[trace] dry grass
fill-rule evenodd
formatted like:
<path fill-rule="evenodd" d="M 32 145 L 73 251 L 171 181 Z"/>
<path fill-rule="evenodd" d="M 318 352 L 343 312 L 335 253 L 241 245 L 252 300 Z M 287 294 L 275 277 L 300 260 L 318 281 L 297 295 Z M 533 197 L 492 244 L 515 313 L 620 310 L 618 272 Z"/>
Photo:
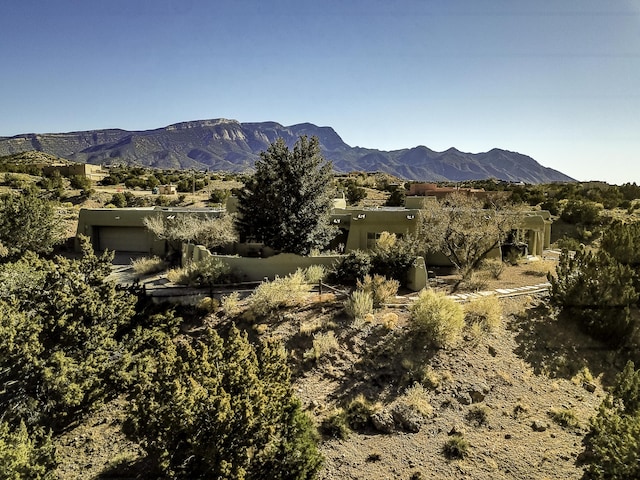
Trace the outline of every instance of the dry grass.
<path fill-rule="evenodd" d="M 162 259 L 156 256 L 151 257 L 145 257 L 131 260 L 131 265 L 134 272 L 139 275 L 147 275 L 165 270 L 167 266 L 166 262 Z"/>
<path fill-rule="evenodd" d="M 402 396 L 398 399 L 398 403 L 402 403 L 411 407 L 425 417 L 430 417 L 433 413 L 433 408 L 429 402 L 429 394 L 428 390 L 424 388 L 424 386 L 417 382 L 407 388 Z"/>
<path fill-rule="evenodd" d="M 362 322 L 367 315 L 372 313 L 374 304 L 373 296 L 370 292 L 362 290 L 355 290 L 344 303 L 345 313 L 356 323 Z"/>
<path fill-rule="evenodd" d="M 299 270 L 294 273 L 286 277 L 276 279 L 270 282 L 264 282 L 259 285 L 248 299 L 249 309 L 252 315 L 256 317 L 262 317 L 280 308 L 296 306 L 300 305 L 304 300 L 309 290 L 303 271 Z"/>
<path fill-rule="evenodd" d="M 483 332 L 494 332 L 499 328 L 502 322 L 502 306 L 498 298 L 494 294 L 489 296 L 485 296 L 472 300 L 464 306 L 465 315 L 465 319 L 468 325 L 472 328 L 478 329 L 478 333 Z"/>
<path fill-rule="evenodd" d="M 316 360 L 316 361 L 326 355 L 339 349 L 339 344 L 333 330 L 325 333 L 316 333 L 314 336 L 312 347 L 304 353 L 304 358 L 307 359 Z"/>

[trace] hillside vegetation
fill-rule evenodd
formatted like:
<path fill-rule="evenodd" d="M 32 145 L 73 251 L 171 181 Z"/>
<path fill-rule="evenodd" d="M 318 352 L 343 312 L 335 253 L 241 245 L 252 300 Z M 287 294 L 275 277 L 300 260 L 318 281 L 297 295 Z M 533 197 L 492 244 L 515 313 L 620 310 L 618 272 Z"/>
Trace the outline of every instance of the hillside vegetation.
<path fill-rule="evenodd" d="M 83 256 L 74 255 L 67 241 L 80 206 L 218 205 L 247 179 L 235 175 L 119 167 L 99 185 L 22 169 L 17 163 L 4 162 L 0 208 L 0 344 L 0 478 L 321 478 L 477 478 L 637 478 L 639 415 L 640 375 L 637 370 L 639 335 L 638 226 L 640 189 L 634 185 L 580 184 L 525 186 L 488 181 L 472 185 L 509 192 L 513 203 L 551 210 L 554 216 L 554 249 L 541 258 L 508 258 L 506 262 L 484 260 L 465 272 L 437 270 L 428 290 L 414 294 L 403 289 L 398 274 L 413 253 L 405 240 L 383 234 L 373 251 L 354 253 L 332 272 L 314 268 L 261 284 L 252 292 L 212 291 L 217 265 L 204 265 L 212 270 L 190 272 L 210 296 L 195 306 L 154 305 L 136 288 L 123 288 L 110 281 L 112 256 L 93 252 L 85 242 Z M 351 193 L 354 203 L 376 205 L 388 202 L 401 181 L 387 176 L 356 173 L 335 178 L 336 189 Z M 165 262 L 149 260 L 159 271 L 137 274 L 140 283 L 173 281 Z M 180 182 L 182 192 L 168 197 L 151 193 L 155 185 Z M 504 290 L 534 285 L 530 293 Z M 44 224 L 51 225 L 49 238 L 38 232 Z M 321 278 L 327 286 L 321 294 L 316 288 Z"/>

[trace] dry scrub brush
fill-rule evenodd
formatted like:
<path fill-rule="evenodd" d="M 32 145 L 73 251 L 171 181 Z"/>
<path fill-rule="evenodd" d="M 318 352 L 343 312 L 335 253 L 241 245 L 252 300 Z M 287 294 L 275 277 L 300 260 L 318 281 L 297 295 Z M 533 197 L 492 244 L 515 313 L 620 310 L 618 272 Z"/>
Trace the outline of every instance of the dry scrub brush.
<path fill-rule="evenodd" d="M 454 345 L 460 337 L 464 324 L 464 315 L 463 308 L 452 299 L 443 294 L 430 289 L 423 289 L 411 308 L 410 324 L 412 332 L 424 336 L 427 341 L 438 347 L 445 347 Z"/>
<path fill-rule="evenodd" d="M 373 312 L 373 307 L 374 303 L 372 294 L 369 292 L 361 290 L 355 290 L 344 303 L 345 312 L 354 322 L 354 324 L 360 324 L 364 322 L 365 317 Z"/>
<path fill-rule="evenodd" d="M 313 340 L 312 347 L 304 353 L 304 359 L 317 360 L 339 349 L 339 344 L 333 331 L 329 331 L 324 333 L 315 333 Z"/>
<path fill-rule="evenodd" d="M 468 325 L 472 326 L 476 325 L 482 332 L 494 332 L 500 327 L 502 320 L 502 307 L 497 296 L 493 295 L 489 295 L 472 300 L 464 306 L 465 319 Z"/>
<path fill-rule="evenodd" d="M 288 307 L 299 306 L 304 300 L 309 290 L 304 274 L 300 269 L 294 273 L 284 277 L 261 283 L 248 298 L 249 312 L 256 317 L 262 317 L 267 315 L 282 307 Z"/>
<path fill-rule="evenodd" d="M 394 279 L 388 279 L 381 275 L 376 274 L 374 275 L 365 275 L 363 279 L 357 281 L 357 286 L 358 290 L 362 290 L 371 294 L 373 301 L 373 307 L 378 308 L 396 296 L 400 283 Z"/>
<path fill-rule="evenodd" d="M 162 271 L 168 267 L 165 261 L 157 256 L 152 257 L 144 257 L 136 259 L 131 259 L 131 265 L 134 272 L 139 275 L 146 275 Z"/>

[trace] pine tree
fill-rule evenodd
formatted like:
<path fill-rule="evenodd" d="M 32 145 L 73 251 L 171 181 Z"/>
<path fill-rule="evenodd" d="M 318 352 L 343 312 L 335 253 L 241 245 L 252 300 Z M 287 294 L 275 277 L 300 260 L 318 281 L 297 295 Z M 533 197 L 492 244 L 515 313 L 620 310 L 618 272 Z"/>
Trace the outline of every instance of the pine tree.
<path fill-rule="evenodd" d="M 329 224 L 334 194 L 332 168 L 331 163 L 325 162 L 321 155 L 318 139 L 314 136 L 309 141 L 306 136 L 301 136 L 291 151 L 281 138 L 276 141 L 260 154 L 260 160 L 256 162 L 256 172 L 246 183 L 238 198 L 238 207 L 241 217 L 238 221 L 238 229 L 243 240 L 251 239 L 262 242 L 278 251 L 301 254 L 308 254 L 312 249 L 325 247 L 336 234 L 337 229 Z"/>

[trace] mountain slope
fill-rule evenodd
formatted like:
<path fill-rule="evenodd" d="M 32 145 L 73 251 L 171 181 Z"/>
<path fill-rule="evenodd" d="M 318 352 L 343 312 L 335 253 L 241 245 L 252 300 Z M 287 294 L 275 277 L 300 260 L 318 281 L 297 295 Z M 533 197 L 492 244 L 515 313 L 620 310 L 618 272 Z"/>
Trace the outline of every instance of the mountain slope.
<path fill-rule="evenodd" d="M 452 148 L 444 152 L 436 152 L 424 146 L 386 152 L 386 151 L 348 146 L 331 127 L 321 127 L 308 123 L 284 126 L 276 122 L 242 123 L 224 118 L 176 123 L 163 128 L 143 131 L 130 131 L 113 129 L 51 134 L 23 134 L 12 137 L 0 137 L 0 156 L 35 150 L 75 161 L 97 164 L 118 162 L 163 168 L 204 169 L 240 172 L 250 170 L 262 151 L 279 136 L 292 146 L 300 135 L 318 136 L 324 157 L 333 162 L 335 170 L 342 172 L 357 171 L 380 171 L 411 180 L 434 181 L 458 181 L 490 178 L 531 183 L 542 183 L 574 180 L 558 171 L 544 167 L 530 157 L 514 152 L 497 149 L 477 154 L 464 153 Z"/>

